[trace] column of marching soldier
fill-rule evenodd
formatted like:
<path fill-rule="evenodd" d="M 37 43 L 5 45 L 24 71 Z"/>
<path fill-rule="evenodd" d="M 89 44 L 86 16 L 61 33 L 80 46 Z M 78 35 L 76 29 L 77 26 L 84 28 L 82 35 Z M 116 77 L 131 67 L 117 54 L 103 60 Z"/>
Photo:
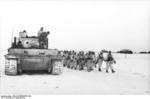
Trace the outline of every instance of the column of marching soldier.
<path fill-rule="evenodd" d="M 109 71 L 109 68 L 113 74 L 114 73 L 115 73 L 113 66 L 113 64 L 116 64 L 116 62 L 113 56 L 112 55 L 111 51 L 110 50 L 107 54 L 107 57 L 105 57 L 103 56 L 103 52 L 101 51 L 96 57 L 95 52 L 91 51 L 85 53 L 84 51 L 81 51 L 77 53 L 78 52 L 72 51 L 64 51 L 62 52 L 63 60 L 63 66 L 68 68 L 76 70 L 80 70 L 80 71 L 85 69 L 89 72 L 93 70 L 94 70 L 94 67 L 95 69 L 98 64 L 98 71 L 102 72 L 100 71 L 102 71 L 101 67 L 102 69 L 102 63 L 105 62 L 106 64 L 106 73 L 110 72 Z"/>

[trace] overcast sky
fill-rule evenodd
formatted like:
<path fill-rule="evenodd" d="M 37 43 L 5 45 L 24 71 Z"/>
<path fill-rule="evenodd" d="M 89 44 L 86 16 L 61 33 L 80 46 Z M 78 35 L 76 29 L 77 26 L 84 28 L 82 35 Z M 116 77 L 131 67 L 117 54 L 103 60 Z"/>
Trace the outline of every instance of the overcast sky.
<path fill-rule="evenodd" d="M 84 50 L 93 50 L 98 51 L 102 49 L 106 49 L 116 51 L 122 49 L 130 49 L 134 51 L 150 50 L 150 1 L 133 1 L 135 0 L 129 1 L 117 1 L 119 0 L 109 1 L 111 0 L 102 1 L 94 0 L 96 1 L 89 0 L 73 1 L 75 0 L 70 1 L 66 0 L 62 1 L 50 1 L 46 0 L 42 1 L 43 0 L 33 1 L 24 1 L 20 2 L 20 1 L 15 0 L 13 1 L 0 1 L 0 44 L 2 49 L 6 49 L 10 46 L 12 31 L 14 36 L 19 36 L 18 32 L 25 29 L 29 35 L 37 35 L 37 31 L 43 26 L 45 31 L 50 31 L 49 40 L 49 48 L 65 49 Z"/>

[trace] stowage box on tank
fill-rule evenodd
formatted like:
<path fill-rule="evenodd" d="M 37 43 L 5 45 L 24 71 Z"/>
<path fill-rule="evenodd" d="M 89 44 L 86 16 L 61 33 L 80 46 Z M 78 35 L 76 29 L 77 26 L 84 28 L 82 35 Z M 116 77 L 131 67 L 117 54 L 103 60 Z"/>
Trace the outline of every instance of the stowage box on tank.
<path fill-rule="evenodd" d="M 48 49 L 48 40 L 47 35 L 48 37 L 49 32 L 44 32 L 42 27 L 41 29 L 38 33 L 38 36 L 27 36 L 26 31 L 20 32 L 20 34 L 18 38 L 14 37 L 14 41 L 12 44 L 11 48 L 8 49 L 8 53 L 9 54 L 5 55 L 5 74 L 10 75 L 15 75 L 20 74 L 24 71 L 37 71 L 44 70 L 48 72 L 48 73 L 55 74 L 61 74 L 62 72 L 63 65 L 62 60 L 62 58 L 57 49 Z"/>

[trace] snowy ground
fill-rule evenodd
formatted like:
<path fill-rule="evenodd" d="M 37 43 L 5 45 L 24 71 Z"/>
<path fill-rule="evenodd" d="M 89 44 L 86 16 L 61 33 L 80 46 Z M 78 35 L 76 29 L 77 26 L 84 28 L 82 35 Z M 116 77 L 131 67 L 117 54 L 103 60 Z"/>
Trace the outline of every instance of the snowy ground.
<path fill-rule="evenodd" d="M 21 75 L 17 76 L 8 76 L 4 74 L 4 59 L 2 54 L 1 53 L 0 61 L 1 65 L 0 66 L 0 94 L 150 94 L 150 55 L 143 55 L 145 54 L 139 55 L 140 54 L 132 55 L 127 55 L 127 56 L 119 54 L 113 54 L 117 61 L 117 63 L 118 64 L 114 65 L 116 72 L 115 74 L 109 73 L 105 73 L 105 62 L 103 65 L 103 71 L 98 73 L 97 68 L 93 71 L 92 72 L 82 71 L 71 70 L 64 67 L 63 74 L 58 76 L 50 75 L 45 73 L 39 74 L 31 74 L 25 73 Z"/>

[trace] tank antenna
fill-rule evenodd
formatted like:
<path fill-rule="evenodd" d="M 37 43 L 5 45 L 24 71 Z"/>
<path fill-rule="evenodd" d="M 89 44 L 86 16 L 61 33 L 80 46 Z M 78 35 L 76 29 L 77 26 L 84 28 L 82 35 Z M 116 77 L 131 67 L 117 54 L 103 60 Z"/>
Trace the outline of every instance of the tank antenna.
<path fill-rule="evenodd" d="M 13 28 L 12 30 L 11 41 L 11 46 L 13 46 Z"/>

